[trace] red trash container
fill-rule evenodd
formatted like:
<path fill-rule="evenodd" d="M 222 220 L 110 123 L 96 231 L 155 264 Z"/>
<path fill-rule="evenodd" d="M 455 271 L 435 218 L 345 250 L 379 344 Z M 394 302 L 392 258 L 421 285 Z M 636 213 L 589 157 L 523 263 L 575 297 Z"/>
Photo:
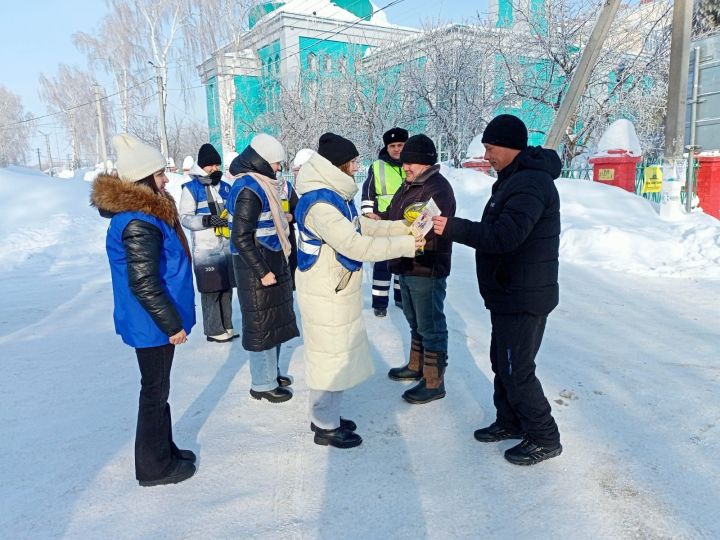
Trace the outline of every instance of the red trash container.
<path fill-rule="evenodd" d="M 711 215 L 720 220 L 720 156 L 706 156 L 700 155 L 696 158 L 699 164 L 699 168 L 697 172 L 697 193 L 700 205 L 705 213 Z"/>
<path fill-rule="evenodd" d="M 465 160 L 462 164 L 462 168 L 470 168 L 481 172 L 487 174 L 489 174 L 491 167 L 489 161 L 482 158 L 472 158 Z"/>
<path fill-rule="evenodd" d="M 593 157 L 589 159 L 589 163 L 593 165 L 593 181 L 600 182 L 619 187 L 633 193 L 635 192 L 635 185 L 637 164 L 641 161 L 642 157 L 632 155 L 625 150 L 609 150 L 607 155 Z"/>

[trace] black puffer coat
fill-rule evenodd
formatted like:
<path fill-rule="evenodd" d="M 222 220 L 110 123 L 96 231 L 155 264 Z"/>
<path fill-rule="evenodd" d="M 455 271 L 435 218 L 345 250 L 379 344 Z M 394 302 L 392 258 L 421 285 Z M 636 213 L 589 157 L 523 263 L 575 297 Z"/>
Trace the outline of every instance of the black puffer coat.
<path fill-rule="evenodd" d="M 245 188 L 238 193 L 233 205 L 233 214 L 231 240 L 237 252 L 233 257 L 238 296 L 242 314 L 242 337 L 243 347 L 249 351 L 262 351 L 270 349 L 299 335 L 293 307 L 293 287 L 288 263 L 282 251 L 273 251 L 263 246 L 257 241 L 255 236 L 258 220 L 262 210 L 262 204 L 259 198 L 252 190 Z M 268 176 L 269 165 L 249 147 L 233 163 L 234 175 L 255 172 Z M 267 287 L 262 285 L 261 280 L 268 272 L 274 273 L 278 283 Z"/>
<path fill-rule="evenodd" d="M 456 203 L 452 187 L 446 178 L 441 174 L 439 165 L 434 165 L 412 182 L 405 182 L 395 194 L 388 209 L 382 215 L 383 219 L 396 220 L 402 220 L 406 208 L 415 202 L 427 202 L 432 198 L 441 211 L 443 216 L 451 217 L 455 215 Z M 389 261 L 389 270 L 394 274 L 427 277 L 445 277 L 449 275 L 451 267 L 452 241 L 447 238 L 436 236 L 431 228 L 425 237 L 427 242 L 422 253 L 417 255 L 413 258 L 400 258 Z"/>
<path fill-rule="evenodd" d="M 476 249 L 477 275 L 481 294 L 488 310 L 497 313 L 528 313 L 547 316 L 557 305 L 559 300 L 558 271 L 560 223 L 560 200 L 554 181 L 561 173 L 561 162 L 556 152 L 538 147 L 530 147 L 521 152 L 512 163 L 502 170 L 492 188 L 492 194 L 484 210 L 481 223 L 459 218 L 449 219 L 443 236 Z"/>

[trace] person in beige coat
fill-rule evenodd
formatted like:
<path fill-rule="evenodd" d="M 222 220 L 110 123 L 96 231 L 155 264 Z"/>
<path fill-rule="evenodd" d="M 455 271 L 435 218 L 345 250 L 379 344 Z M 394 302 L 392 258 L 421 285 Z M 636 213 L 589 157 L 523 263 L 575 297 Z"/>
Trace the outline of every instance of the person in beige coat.
<path fill-rule="evenodd" d="M 304 339 L 304 359 L 307 384 L 311 390 L 311 426 L 316 444 L 345 448 L 357 447 L 363 440 L 355 431 L 356 423 L 340 417 L 340 403 L 343 391 L 356 386 L 371 376 L 374 370 L 367 334 L 362 317 L 362 261 L 374 262 L 400 257 L 413 257 L 417 248 L 424 246 L 424 239 L 415 240 L 404 221 L 376 221 L 359 216 L 353 200 L 358 188 L 353 177 L 358 168 L 358 152 L 352 142 L 332 133 L 327 133 L 320 137 L 318 150 L 300 169 L 297 180 L 297 188 L 300 198 L 295 214 L 299 231 L 298 268 L 296 275 L 297 300 L 301 315 Z"/>

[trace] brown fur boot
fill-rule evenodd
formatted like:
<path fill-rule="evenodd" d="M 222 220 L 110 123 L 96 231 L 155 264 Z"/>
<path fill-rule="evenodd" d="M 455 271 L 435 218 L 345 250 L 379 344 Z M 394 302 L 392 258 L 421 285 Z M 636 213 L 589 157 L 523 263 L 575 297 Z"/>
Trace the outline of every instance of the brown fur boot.
<path fill-rule="evenodd" d="M 444 384 L 444 374 L 447 363 L 447 352 L 441 351 L 426 351 L 424 355 L 423 378 L 418 385 L 406 391 L 402 397 L 411 404 L 424 404 L 435 400 L 444 398 L 446 394 Z"/>
<path fill-rule="evenodd" d="M 423 374 L 423 347 L 421 341 L 415 338 L 414 337 L 411 341 L 410 353 L 408 362 L 405 366 L 390 369 L 388 373 L 389 378 L 399 381 L 418 380 L 422 378 Z"/>

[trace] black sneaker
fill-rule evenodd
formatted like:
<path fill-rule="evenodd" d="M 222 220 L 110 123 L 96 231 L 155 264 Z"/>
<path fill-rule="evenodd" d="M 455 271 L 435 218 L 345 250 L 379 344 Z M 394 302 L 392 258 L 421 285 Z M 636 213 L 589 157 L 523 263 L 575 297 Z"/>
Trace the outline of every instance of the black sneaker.
<path fill-rule="evenodd" d="M 344 449 L 359 446 L 362 442 L 362 438 L 354 432 L 341 427 L 331 430 L 326 430 L 316 427 L 314 438 L 315 444 L 326 446 L 331 446 Z"/>
<path fill-rule="evenodd" d="M 480 442 L 496 442 L 508 439 L 522 439 L 523 435 L 520 431 L 516 431 L 505 427 L 495 422 L 489 426 L 479 429 L 474 432 L 474 438 Z"/>
<path fill-rule="evenodd" d="M 257 400 L 265 399 L 273 403 L 277 403 L 284 402 L 290 400 L 293 396 L 291 391 L 281 387 L 278 387 L 272 390 L 261 392 L 250 389 L 250 393 L 251 397 Z"/>
<path fill-rule="evenodd" d="M 346 429 L 350 431 L 354 431 L 358 428 L 354 421 L 340 417 L 340 427 Z M 318 428 L 315 424 L 311 422 L 311 431 L 315 432 Z"/>
<path fill-rule="evenodd" d="M 181 482 L 193 476 L 196 471 L 196 467 L 191 461 L 187 460 L 178 459 L 172 471 L 162 478 L 154 480 L 139 480 L 139 485 L 143 487 L 149 487 L 161 485 L 174 484 Z"/>
<path fill-rule="evenodd" d="M 385 308 L 374 308 L 374 315 L 379 318 L 381 318 L 386 317 L 387 313 L 387 309 Z"/>
<path fill-rule="evenodd" d="M 545 460 L 558 456 L 562 453 L 562 445 L 559 443 L 549 446 L 542 446 L 538 445 L 526 438 L 521 443 L 507 450 L 504 455 L 505 459 L 511 463 L 517 465 L 533 465 Z"/>
<path fill-rule="evenodd" d="M 278 375 L 276 379 L 279 386 L 284 388 L 287 387 L 291 386 L 293 382 L 292 378 L 290 376 L 284 375 Z"/>

